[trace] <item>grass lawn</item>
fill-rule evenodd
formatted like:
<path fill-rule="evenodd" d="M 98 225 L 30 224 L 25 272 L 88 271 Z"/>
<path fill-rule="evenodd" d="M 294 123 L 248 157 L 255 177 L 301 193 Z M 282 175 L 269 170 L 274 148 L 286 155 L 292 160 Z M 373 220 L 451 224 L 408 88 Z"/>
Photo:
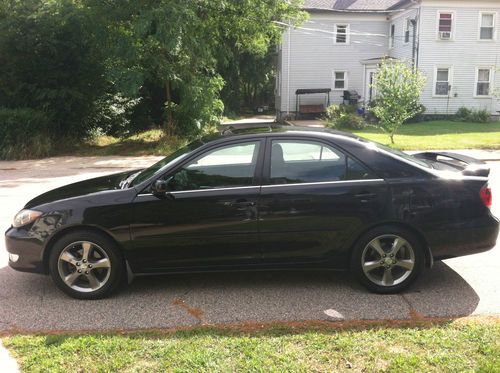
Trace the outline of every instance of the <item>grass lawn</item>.
<path fill-rule="evenodd" d="M 450 149 L 500 149 L 500 122 L 484 123 L 472 123 L 445 121 L 432 121 L 428 122 L 415 123 L 403 125 L 395 136 L 395 144 L 390 146 L 403 150 L 428 150 L 437 149 L 441 150 Z M 376 128 L 369 127 L 361 131 L 354 131 L 354 133 L 362 137 L 388 145 L 390 145 L 390 140 L 387 134 Z"/>
<path fill-rule="evenodd" d="M 472 318 L 433 326 L 409 327 L 379 327 L 352 329 L 338 329 L 326 326 L 308 327 L 281 326 L 268 329 L 238 330 L 207 328 L 167 333 L 148 333 L 142 334 L 65 336 L 61 335 L 35 336 L 16 336 L 3 338 L 3 343 L 17 359 L 23 371 L 87 371 L 91 372 L 100 371 L 150 372 L 163 371 L 192 372 L 281 371 L 343 371 L 444 372 L 467 371 L 500 372 L 500 319 L 476 319 Z"/>

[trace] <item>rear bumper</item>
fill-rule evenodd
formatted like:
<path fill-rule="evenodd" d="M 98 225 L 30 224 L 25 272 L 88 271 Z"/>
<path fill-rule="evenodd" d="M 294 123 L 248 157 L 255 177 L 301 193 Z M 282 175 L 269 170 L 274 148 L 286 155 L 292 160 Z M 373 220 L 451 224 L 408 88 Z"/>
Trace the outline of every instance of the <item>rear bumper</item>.
<path fill-rule="evenodd" d="M 11 227 L 5 232 L 5 241 L 7 252 L 14 255 L 9 255 L 9 266 L 14 269 L 22 272 L 43 273 L 47 273 L 43 263 L 43 244 L 39 239 L 28 235 L 26 229 L 18 229 Z M 14 256 L 17 256 L 17 260 L 14 260 Z"/>
<path fill-rule="evenodd" d="M 433 256 L 437 260 L 463 256 L 479 253 L 492 249 L 496 244 L 499 232 L 499 222 L 494 216 L 490 215 L 489 216 L 460 223 L 439 231 L 434 231 L 430 236 L 434 237 L 429 242 Z"/>

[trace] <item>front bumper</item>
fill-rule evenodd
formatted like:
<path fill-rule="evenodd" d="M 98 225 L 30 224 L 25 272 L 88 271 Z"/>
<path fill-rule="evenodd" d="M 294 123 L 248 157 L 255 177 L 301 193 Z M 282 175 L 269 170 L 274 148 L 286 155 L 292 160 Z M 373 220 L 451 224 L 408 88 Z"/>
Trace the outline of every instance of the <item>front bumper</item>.
<path fill-rule="evenodd" d="M 28 234 L 28 230 L 21 228 L 17 229 L 12 227 L 5 232 L 5 241 L 7 252 L 10 254 L 14 254 L 19 256 L 16 261 L 12 261 L 9 254 L 9 266 L 18 271 L 37 273 L 47 273 L 47 270 L 44 265 L 43 260 L 43 242 L 36 238 Z"/>

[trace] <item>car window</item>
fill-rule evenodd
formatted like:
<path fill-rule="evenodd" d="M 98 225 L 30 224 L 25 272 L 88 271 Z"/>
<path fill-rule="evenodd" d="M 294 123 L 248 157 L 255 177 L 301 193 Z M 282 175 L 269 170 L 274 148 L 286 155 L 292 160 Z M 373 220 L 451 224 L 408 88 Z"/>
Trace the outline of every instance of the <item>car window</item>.
<path fill-rule="evenodd" d="M 270 178 L 272 184 L 282 184 L 356 180 L 369 179 L 374 177 L 371 171 L 357 160 L 347 156 L 342 152 L 332 147 L 321 143 L 305 141 L 273 140 L 271 150 L 271 163 Z"/>
<path fill-rule="evenodd" d="M 197 190 L 232 187 L 247 186 L 253 185 L 253 181 L 259 149 L 259 142 L 248 142 L 230 145 L 214 149 L 207 152 L 182 167 L 173 174 L 166 176 L 170 190 L 174 191 Z"/>
<path fill-rule="evenodd" d="M 270 178 L 272 184 L 283 184 L 333 181 L 346 180 L 346 157 L 343 153 L 324 144 L 315 142 L 286 140 L 273 140 L 271 150 L 271 163 Z"/>

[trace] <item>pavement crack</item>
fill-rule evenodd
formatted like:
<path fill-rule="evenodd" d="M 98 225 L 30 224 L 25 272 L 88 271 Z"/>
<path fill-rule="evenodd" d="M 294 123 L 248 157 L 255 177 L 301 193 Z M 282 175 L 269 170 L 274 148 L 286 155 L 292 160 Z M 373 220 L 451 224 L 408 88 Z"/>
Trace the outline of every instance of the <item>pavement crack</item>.
<path fill-rule="evenodd" d="M 199 308 L 189 306 L 184 300 L 179 298 L 175 298 L 172 303 L 173 305 L 181 308 L 185 310 L 188 314 L 196 319 L 197 319 L 200 324 L 203 323 L 203 319 L 202 319 L 204 312 Z"/>
<path fill-rule="evenodd" d="M 405 294 L 399 294 L 407 305 L 409 310 L 409 319 L 413 321 L 419 321 L 425 319 L 425 316 L 420 313 L 415 309 L 410 301 L 406 296 Z"/>

